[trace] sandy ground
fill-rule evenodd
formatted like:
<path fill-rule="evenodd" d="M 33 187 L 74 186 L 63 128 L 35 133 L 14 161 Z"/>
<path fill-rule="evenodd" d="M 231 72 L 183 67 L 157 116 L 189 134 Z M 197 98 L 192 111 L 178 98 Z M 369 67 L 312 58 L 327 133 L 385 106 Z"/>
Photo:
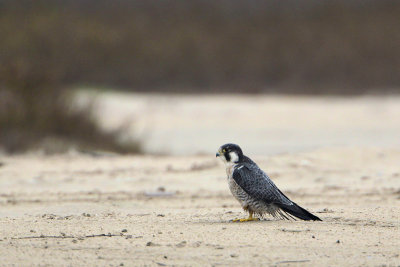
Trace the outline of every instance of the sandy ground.
<path fill-rule="evenodd" d="M 400 151 L 387 149 L 331 148 L 302 153 L 283 154 L 269 157 L 254 157 L 261 167 L 267 170 L 278 186 L 292 199 L 322 218 L 324 222 L 283 221 L 269 218 L 259 222 L 231 223 L 231 219 L 246 216 L 229 192 L 223 165 L 212 156 L 175 157 L 90 155 L 73 152 L 63 155 L 50 156 L 35 154 L 16 156 L 4 156 L 0 158 L 0 250 L 1 266 L 219 266 L 245 265 L 262 266 L 400 266 Z"/>
<path fill-rule="evenodd" d="M 88 154 L 72 151 L 66 154 L 49 156 L 39 152 L 16 156 L 0 155 L 0 266 L 266 266 L 400 266 L 400 97 L 337 98 L 257 96 L 154 96 L 105 93 L 99 96 L 97 115 L 102 126 L 108 130 L 126 124 L 126 139 L 138 134 L 144 142 L 145 152 L 159 152 L 159 156 L 124 156 L 94 153 Z M 259 222 L 233 223 L 229 220 L 246 216 L 229 192 L 224 166 L 215 157 L 216 148 L 228 141 L 235 141 L 241 145 L 245 153 L 257 162 L 289 197 L 321 218 L 324 222 L 282 221 L 269 218 Z"/>

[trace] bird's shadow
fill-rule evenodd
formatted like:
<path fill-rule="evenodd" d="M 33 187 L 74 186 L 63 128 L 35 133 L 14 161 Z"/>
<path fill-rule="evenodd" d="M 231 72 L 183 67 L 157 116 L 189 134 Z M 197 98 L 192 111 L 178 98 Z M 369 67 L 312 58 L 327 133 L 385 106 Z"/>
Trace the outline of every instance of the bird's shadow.
<path fill-rule="evenodd" d="M 234 219 L 222 220 L 200 220 L 192 223 L 210 224 L 246 224 L 257 223 L 261 223 L 276 222 L 281 220 L 273 219 L 269 219 L 261 218 L 260 220 L 256 221 L 246 221 L 242 222 L 238 221 L 234 221 Z"/>

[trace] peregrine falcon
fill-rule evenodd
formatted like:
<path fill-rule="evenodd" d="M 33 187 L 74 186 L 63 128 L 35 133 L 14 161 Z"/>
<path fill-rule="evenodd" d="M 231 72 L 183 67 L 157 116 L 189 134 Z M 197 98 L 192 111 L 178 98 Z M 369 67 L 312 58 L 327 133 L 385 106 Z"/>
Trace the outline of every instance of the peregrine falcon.
<path fill-rule="evenodd" d="M 248 221 L 259 220 L 258 218 L 254 218 L 252 214 L 257 214 L 262 217 L 265 214 L 269 214 L 276 218 L 287 219 L 296 217 L 303 220 L 313 220 L 321 221 L 321 219 L 299 206 L 282 193 L 272 181 L 265 172 L 262 171 L 251 159 L 244 155 L 241 149 L 238 145 L 229 143 L 220 147 L 215 157 L 220 157 L 226 166 L 227 178 L 230 190 L 233 195 L 239 202 L 244 210 L 249 211 L 249 217 L 246 219 L 237 219 L 232 221 Z"/>

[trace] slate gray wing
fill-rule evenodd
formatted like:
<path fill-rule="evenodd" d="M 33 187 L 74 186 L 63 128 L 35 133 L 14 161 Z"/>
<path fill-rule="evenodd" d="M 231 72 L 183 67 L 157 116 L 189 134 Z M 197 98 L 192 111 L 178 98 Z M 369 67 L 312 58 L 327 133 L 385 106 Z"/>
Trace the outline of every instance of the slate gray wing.
<path fill-rule="evenodd" d="M 233 174 L 233 178 L 238 185 L 248 194 L 252 197 L 256 199 L 264 201 L 269 204 L 273 203 L 276 204 L 292 205 L 292 201 L 289 200 L 276 186 L 270 179 L 257 165 L 249 164 L 245 163 L 234 170 Z"/>

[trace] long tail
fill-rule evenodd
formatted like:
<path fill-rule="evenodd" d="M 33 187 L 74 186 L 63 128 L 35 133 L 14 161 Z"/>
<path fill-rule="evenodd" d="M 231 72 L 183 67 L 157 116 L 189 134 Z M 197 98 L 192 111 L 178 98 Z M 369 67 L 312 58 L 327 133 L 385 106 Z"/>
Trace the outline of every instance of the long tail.
<path fill-rule="evenodd" d="M 293 201 L 293 205 L 284 205 L 282 204 L 277 206 L 285 212 L 296 217 L 300 219 L 305 220 L 322 221 L 321 219 L 314 215 L 309 212 L 303 208 L 299 206 L 295 203 Z"/>

